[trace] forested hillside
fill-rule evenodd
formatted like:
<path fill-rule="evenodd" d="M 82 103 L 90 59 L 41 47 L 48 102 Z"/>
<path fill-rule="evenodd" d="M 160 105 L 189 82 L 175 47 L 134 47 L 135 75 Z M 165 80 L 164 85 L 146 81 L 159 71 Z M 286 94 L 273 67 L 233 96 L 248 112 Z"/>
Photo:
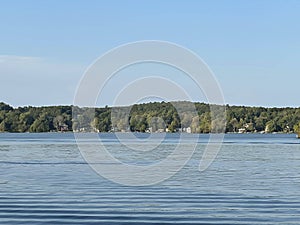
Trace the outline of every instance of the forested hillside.
<path fill-rule="evenodd" d="M 194 103 L 197 113 L 190 112 L 187 106 L 191 104 L 187 102 L 177 102 L 183 113 L 177 113 L 177 107 L 174 107 L 174 103 L 161 102 L 138 104 L 131 107 L 113 108 L 108 107 L 102 108 L 91 109 L 68 106 L 29 107 L 22 107 L 14 108 L 2 102 L 0 105 L 0 132 L 38 132 L 61 131 L 68 131 L 89 132 L 94 131 L 99 132 L 122 131 L 155 132 L 161 132 L 166 131 L 170 132 L 187 131 L 201 133 L 218 132 L 222 130 L 213 129 L 212 124 L 217 122 L 211 120 L 210 108 L 208 104 L 202 103 Z M 226 112 L 227 118 L 226 132 L 236 132 L 240 131 L 247 132 L 294 132 L 300 130 L 300 108 L 270 108 L 258 107 L 230 106 L 226 105 Z M 114 113 L 115 109 L 124 113 L 128 111 L 128 116 Z M 72 107 L 76 112 L 76 116 L 72 117 Z M 188 110 L 184 110 L 186 106 Z"/>

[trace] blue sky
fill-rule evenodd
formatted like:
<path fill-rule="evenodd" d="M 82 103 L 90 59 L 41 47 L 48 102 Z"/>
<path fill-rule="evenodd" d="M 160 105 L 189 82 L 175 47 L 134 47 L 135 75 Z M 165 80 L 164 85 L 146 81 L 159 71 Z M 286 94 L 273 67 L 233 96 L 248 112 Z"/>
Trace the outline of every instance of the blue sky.
<path fill-rule="evenodd" d="M 300 1 L 295 0 L 221 1 L 178 1 L 174 0 L 156 1 L 73 1 L 69 0 L 61 1 L 52 0 L 44 1 L 18 1 L 1 1 L 0 18 L 0 100 L 15 106 L 32 105 L 41 105 L 72 104 L 76 88 L 86 68 L 98 57 L 116 46 L 130 42 L 144 40 L 161 40 L 173 42 L 186 47 L 198 54 L 209 66 L 214 73 L 222 88 L 226 103 L 241 105 L 272 106 L 299 106 L 300 61 Z M 200 102 L 204 99 L 195 95 L 193 99 Z"/>

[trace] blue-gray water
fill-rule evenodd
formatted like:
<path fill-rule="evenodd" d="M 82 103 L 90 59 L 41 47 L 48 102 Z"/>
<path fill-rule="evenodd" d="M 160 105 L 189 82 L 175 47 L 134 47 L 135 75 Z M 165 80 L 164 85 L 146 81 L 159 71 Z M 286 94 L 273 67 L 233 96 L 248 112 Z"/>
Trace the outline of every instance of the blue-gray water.
<path fill-rule="evenodd" d="M 198 148 L 192 158 L 181 171 L 169 179 L 157 185 L 142 187 L 129 187 L 116 184 L 103 178 L 94 172 L 83 160 L 75 143 L 73 133 L 17 134 L 11 134 L 1 133 L 0 138 L 0 224 L 175 224 L 300 224 L 300 139 L 296 139 L 294 135 L 229 134 L 225 136 L 224 144 L 216 159 L 206 171 L 198 172 L 198 166 L 208 135 L 201 135 Z M 107 143 L 111 151 L 121 160 L 130 161 L 130 154 L 120 145 L 112 134 L 101 134 L 101 138 Z M 162 155 L 177 144 L 178 134 L 168 134 L 165 140 L 158 149 Z M 149 152 L 145 152 L 144 159 L 136 158 L 132 160 L 143 160 L 148 163 L 157 158 L 157 151 L 152 156 Z M 187 148 L 191 136 L 185 135 Z M 136 134 L 141 138 L 145 138 L 148 134 Z"/>

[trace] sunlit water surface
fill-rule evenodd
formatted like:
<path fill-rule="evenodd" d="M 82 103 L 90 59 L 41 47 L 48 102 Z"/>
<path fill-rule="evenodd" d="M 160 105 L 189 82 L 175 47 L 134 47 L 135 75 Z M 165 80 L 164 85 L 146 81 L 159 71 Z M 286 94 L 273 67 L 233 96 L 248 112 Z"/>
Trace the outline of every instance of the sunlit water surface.
<path fill-rule="evenodd" d="M 300 224 L 300 139 L 296 139 L 294 135 L 272 134 L 229 134 L 225 136 L 224 143 L 217 157 L 208 169 L 203 172 L 198 172 L 199 163 L 208 139 L 208 135 L 200 135 L 195 153 L 182 170 L 168 180 L 155 185 L 143 187 L 133 187 L 116 184 L 98 175 L 84 160 L 79 151 L 72 133 L 16 134 L 1 133 L 0 138 L 0 224 L 175 224 Z M 150 164 L 167 156 L 178 143 L 179 134 L 167 134 L 163 142 L 153 151 L 138 152 L 125 148 L 113 134 L 100 134 L 101 139 L 106 143 L 108 151 L 117 158 L 125 163 Z M 155 144 L 155 134 L 154 139 L 147 141 L 148 134 L 135 134 L 138 139 L 146 141 L 136 143 L 128 138 L 124 140 L 139 147 Z M 195 140 L 193 135 L 184 134 L 183 140 L 185 149 L 192 146 Z M 162 134 L 157 134 L 159 140 Z M 87 137 L 87 144 L 94 144 L 89 142 Z"/>

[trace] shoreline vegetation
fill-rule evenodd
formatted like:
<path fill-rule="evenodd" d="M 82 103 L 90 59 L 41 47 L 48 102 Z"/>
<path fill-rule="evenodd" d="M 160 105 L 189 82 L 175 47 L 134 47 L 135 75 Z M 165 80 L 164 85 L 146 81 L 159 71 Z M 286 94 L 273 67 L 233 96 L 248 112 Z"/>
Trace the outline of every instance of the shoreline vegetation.
<path fill-rule="evenodd" d="M 223 120 L 218 120 L 218 115 L 211 117 L 211 105 L 204 103 L 194 103 L 183 101 L 177 102 L 153 102 L 121 107 L 85 108 L 70 106 L 45 106 L 35 107 L 29 106 L 14 108 L 5 103 L 0 102 L 0 132 L 66 132 L 70 131 L 79 132 L 149 132 L 147 133 L 172 132 L 201 133 L 217 133 L 224 132 L 222 126 Z M 226 107 L 226 133 L 300 133 L 300 108 L 293 108 L 289 107 L 281 108 L 254 107 L 244 106 L 215 106 L 212 113 L 221 114 L 222 108 Z"/>

